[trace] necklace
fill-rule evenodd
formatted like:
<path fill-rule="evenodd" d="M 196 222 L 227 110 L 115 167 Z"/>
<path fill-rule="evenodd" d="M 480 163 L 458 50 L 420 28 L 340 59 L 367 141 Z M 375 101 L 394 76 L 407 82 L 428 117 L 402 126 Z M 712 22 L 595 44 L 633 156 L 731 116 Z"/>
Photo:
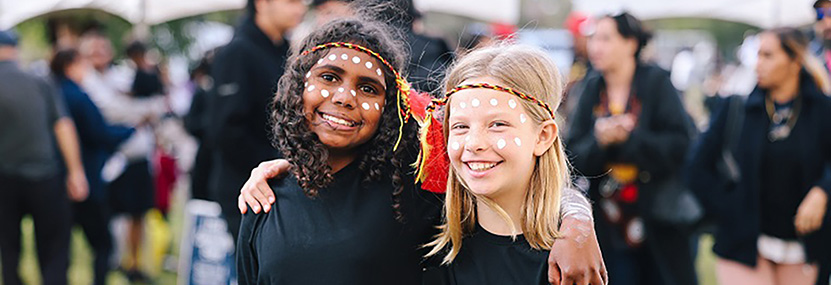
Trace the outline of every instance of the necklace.
<path fill-rule="evenodd" d="M 768 139 L 772 142 L 786 139 L 790 134 L 798 119 L 802 104 L 802 97 L 797 97 L 790 111 L 780 113 L 775 110 L 774 104 L 769 95 L 765 97 L 766 112 L 772 124 L 775 124 L 770 130 L 768 134 Z M 786 121 L 784 125 L 782 121 Z"/>

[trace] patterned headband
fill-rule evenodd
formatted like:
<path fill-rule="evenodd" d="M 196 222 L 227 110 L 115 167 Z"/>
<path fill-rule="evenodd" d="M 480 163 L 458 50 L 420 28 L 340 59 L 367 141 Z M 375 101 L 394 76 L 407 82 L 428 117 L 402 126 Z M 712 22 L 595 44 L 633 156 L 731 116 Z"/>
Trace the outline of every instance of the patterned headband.
<path fill-rule="evenodd" d="M 467 84 L 458 86 L 447 92 L 444 98 L 433 100 L 433 104 L 427 108 L 432 112 L 437 106 L 435 105 L 445 105 L 449 99 L 451 95 L 463 90 L 480 88 L 481 89 L 490 89 L 511 94 L 533 103 L 541 107 L 546 110 L 552 119 L 556 118 L 554 112 L 548 104 L 539 100 L 535 97 L 526 94 L 508 87 L 504 87 L 499 85 L 493 85 L 485 83 L 479 83 L 475 84 Z"/>
<path fill-rule="evenodd" d="M 401 140 L 403 133 L 403 126 L 409 120 L 411 113 L 408 95 L 411 89 L 410 85 L 392 65 L 378 53 L 370 49 L 360 45 L 346 42 L 330 42 L 324 44 L 318 45 L 301 53 L 300 55 L 304 56 L 317 51 L 328 48 L 347 48 L 359 51 L 367 54 L 377 59 L 378 60 L 391 71 L 395 78 L 397 89 L 397 102 L 399 121 L 400 121 L 398 139 L 397 139 L 393 149 L 396 150 Z"/>

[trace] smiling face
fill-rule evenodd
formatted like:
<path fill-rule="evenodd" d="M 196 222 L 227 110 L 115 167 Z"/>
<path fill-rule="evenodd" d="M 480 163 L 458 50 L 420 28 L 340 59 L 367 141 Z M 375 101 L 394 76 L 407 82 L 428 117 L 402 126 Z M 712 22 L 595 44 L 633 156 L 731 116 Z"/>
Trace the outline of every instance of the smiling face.
<path fill-rule="evenodd" d="M 303 102 L 304 111 L 310 129 L 332 153 L 347 153 L 370 140 L 378 128 L 385 104 L 386 84 L 382 70 L 383 68 L 376 59 L 364 53 L 346 48 L 331 48 L 305 75 Z"/>
<path fill-rule="evenodd" d="M 444 110 L 449 110 L 447 151 L 454 171 L 460 177 L 471 192 L 493 199 L 498 199 L 504 195 L 512 195 L 523 194 L 529 183 L 536 161 L 535 157 L 542 154 L 539 147 L 540 127 L 529 115 L 523 105 L 523 99 L 509 93 L 488 89 L 466 89 L 453 94 Z M 486 77 L 467 80 L 462 84 L 475 83 L 503 84 L 496 80 Z"/>

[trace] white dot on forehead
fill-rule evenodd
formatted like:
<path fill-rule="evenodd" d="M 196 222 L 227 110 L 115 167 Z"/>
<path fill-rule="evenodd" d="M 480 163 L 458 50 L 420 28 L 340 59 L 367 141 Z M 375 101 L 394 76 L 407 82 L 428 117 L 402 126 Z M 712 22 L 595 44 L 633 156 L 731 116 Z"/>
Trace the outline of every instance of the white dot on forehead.
<path fill-rule="evenodd" d="M 320 92 L 322 97 L 327 98 L 329 96 L 329 92 L 326 90 L 321 90 Z"/>
<path fill-rule="evenodd" d="M 342 60 L 348 60 L 349 58 L 347 54 L 342 54 L 341 57 Z"/>
<path fill-rule="evenodd" d="M 360 58 L 356 56 L 355 55 L 352 59 L 352 62 L 356 64 L 360 63 Z"/>
<path fill-rule="evenodd" d="M 343 87 L 339 87 L 341 88 L 338 88 L 338 92 L 343 93 L 344 92 L 344 88 Z"/>
<path fill-rule="evenodd" d="M 320 58 L 317 63 L 317 64 L 321 64 L 322 63 L 324 59 L 322 58 Z"/>
<path fill-rule="evenodd" d="M 329 55 L 328 59 L 331 61 L 333 61 L 338 57 L 334 54 L 330 54 L 332 55 Z"/>
<path fill-rule="evenodd" d="M 377 102 L 373 104 L 375 105 L 374 106 L 376 110 L 380 110 L 380 106 Z"/>
<path fill-rule="evenodd" d="M 459 106 L 460 106 L 460 108 L 464 109 L 466 108 L 466 104 L 465 102 L 461 102 Z"/>
<path fill-rule="evenodd" d="M 377 69 L 376 70 L 376 74 L 377 72 L 378 76 L 382 76 L 382 72 L 380 68 L 379 68 Z"/>
<path fill-rule="evenodd" d="M 520 114 L 520 119 L 521 123 L 525 123 L 526 122 L 526 118 L 525 114 Z"/>
<path fill-rule="evenodd" d="M 493 98 L 491 99 L 490 100 L 490 104 L 493 106 L 497 106 L 498 102 L 497 99 Z"/>
<path fill-rule="evenodd" d="M 370 109 L 370 105 L 368 103 L 364 102 L 363 104 L 362 102 L 362 107 L 364 110 L 368 110 Z"/>
<path fill-rule="evenodd" d="M 477 99 L 473 99 L 471 102 L 471 106 L 476 107 L 478 107 L 480 105 L 480 101 Z"/>
<path fill-rule="evenodd" d="M 350 90 L 350 94 L 351 93 L 353 97 L 356 96 L 356 91 L 354 90 Z"/>
<path fill-rule="evenodd" d="M 308 73 L 304 76 L 307 78 L 309 78 L 311 76 L 311 72 L 306 72 Z"/>
<path fill-rule="evenodd" d="M 458 142 L 454 141 L 451 145 L 452 149 L 454 150 L 458 150 L 460 148 L 460 144 Z"/>
<path fill-rule="evenodd" d="M 365 66 L 369 69 L 371 69 L 373 65 L 371 62 L 367 61 L 365 64 Z"/>
<path fill-rule="evenodd" d="M 503 149 L 506 145 L 506 141 L 503 139 L 499 139 L 497 142 L 497 146 L 499 149 Z"/>
<path fill-rule="evenodd" d="M 309 86 L 307 90 L 310 92 L 314 90 L 316 88 L 314 87 L 316 86 L 313 85 Z"/>
<path fill-rule="evenodd" d="M 511 109 L 515 109 L 517 105 L 516 101 L 512 99 L 511 98 L 508 102 L 509 106 Z"/>
<path fill-rule="evenodd" d="M 309 83 L 307 82 L 305 82 L 304 85 L 304 87 L 308 87 Z"/>
<path fill-rule="evenodd" d="M 517 136 L 516 138 L 515 136 L 514 141 L 517 146 L 521 146 L 521 141 Z"/>

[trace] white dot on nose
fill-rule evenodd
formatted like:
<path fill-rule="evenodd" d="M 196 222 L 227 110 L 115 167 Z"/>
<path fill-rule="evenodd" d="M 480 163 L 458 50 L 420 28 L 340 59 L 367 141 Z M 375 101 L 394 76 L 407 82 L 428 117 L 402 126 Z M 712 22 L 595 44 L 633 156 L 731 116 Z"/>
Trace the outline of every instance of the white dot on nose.
<path fill-rule="evenodd" d="M 499 149 L 503 149 L 506 145 L 506 141 L 503 139 L 499 139 L 497 142 L 497 146 Z"/>
<path fill-rule="evenodd" d="M 321 90 L 320 92 L 322 96 L 322 97 L 327 98 L 329 96 L 329 92 L 326 90 Z"/>
<path fill-rule="evenodd" d="M 511 99 L 508 102 L 509 106 L 511 109 L 515 109 L 517 105 L 515 100 Z"/>
<path fill-rule="evenodd" d="M 497 99 L 493 98 L 491 99 L 490 100 L 490 104 L 493 106 L 497 106 L 498 102 Z"/>
<path fill-rule="evenodd" d="M 352 59 L 352 62 L 356 64 L 360 63 L 360 58 L 356 56 L 355 55 Z"/>
<path fill-rule="evenodd" d="M 477 99 L 473 99 L 471 102 L 471 106 L 474 107 L 478 107 L 480 105 L 480 101 Z"/>
<path fill-rule="evenodd" d="M 338 92 L 341 93 L 345 92 L 344 91 L 344 88 L 340 87 L 342 88 L 338 88 Z"/>
<path fill-rule="evenodd" d="M 333 54 L 331 55 L 327 58 L 331 61 L 333 61 L 337 58 L 336 55 Z"/>
<path fill-rule="evenodd" d="M 454 141 L 451 145 L 452 149 L 454 150 L 458 150 L 460 148 L 460 144 L 459 143 Z"/>
<path fill-rule="evenodd" d="M 365 64 L 366 68 L 371 69 L 373 65 L 371 62 L 367 61 Z"/>
<path fill-rule="evenodd" d="M 521 146 L 521 141 L 517 136 L 516 138 L 515 136 L 514 141 L 517 146 Z"/>
<path fill-rule="evenodd" d="M 363 104 L 362 102 L 362 107 L 364 110 L 368 110 L 370 109 L 370 105 L 368 103 L 364 102 Z"/>

